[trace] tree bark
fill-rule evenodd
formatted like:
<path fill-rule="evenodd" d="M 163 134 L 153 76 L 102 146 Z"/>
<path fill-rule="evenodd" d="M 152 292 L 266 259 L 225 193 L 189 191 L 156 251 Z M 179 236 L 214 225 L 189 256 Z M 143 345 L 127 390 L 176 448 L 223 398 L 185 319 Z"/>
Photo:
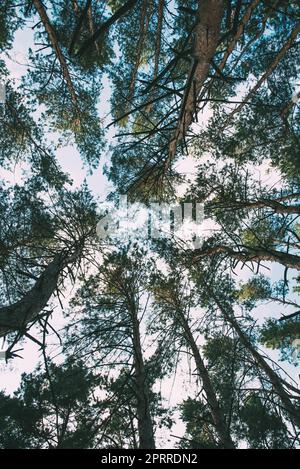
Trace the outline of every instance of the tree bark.
<path fill-rule="evenodd" d="M 224 2 L 221 0 L 200 0 L 197 12 L 198 23 L 195 29 L 194 38 L 193 60 L 187 81 L 184 95 L 181 104 L 178 121 L 176 125 L 176 129 L 169 145 L 166 167 L 168 168 L 175 156 L 179 142 L 184 139 L 196 113 L 197 99 L 201 90 L 208 73 L 211 61 L 215 53 L 218 44 L 220 33 L 220 29 L 223 12 L 223 6 Z"/>
<path fill-rule="evenodd" d="M 55 291 L 57 287 L 60 274 L 67 264 L 74 260 L 74 257 L 70 258 L 64 253 L 60 253 L 48 264 L 32 288 L 20 300 L 13 304 L 0 308 L 0 337 L 1 337 L 12 331 L 24 330 L 28 324 L 36 319 L 41 311 L 45 308 L 50 298 Z"/>
<path fill-rule="evenodd" d="M 183 330 L 184 337 L 191 348 L 199 376 L 202 382 L 214 425 L 222 446 L 225 449 L 234 449 L 234 444 L 226 427 L 224 415 L 219 405 L 215 390 L 213 386 L 208 372 L 203 361 L 198 347 L 189 326 L 187 319 L 181 311 L 177 310 L 177 315 Z"/>
<path fill-rule="evenodd" d="M 130 106 L 132 100 L 134 96 L 135 87 L 138 70 L 140 66 L 142 53 L 144 45 L 146 32 L 147 32 L 147 24 L 146 20 L 147 6 L 147 0 L 143 0 L 141 11 L 140 21 L 139 28 L 139 37 L 137 45 L 137 50 L 135 63 L 132 74 L 129 87 L 128 98 L 128 105 Z"/>
<path fill-rule="evenodd" d="M 161 45 L 162 31 L 164 15 L 165 0 L 158 0 L 157 22 L 157 26 L 155 43 L 154 64 L 153 79 L 152 83 L 155 83 L 157 81 L 159 68 L 159 62 L 161 50 Z M 151 103 L 145 107 L 148 114 L 152 112 L 153 107 L 153 103 Z M 149 94 L 153 99 L 156 94 L 157 93 L 153 92 Z"/>
<path fill-rule="evenodd" d="M 92 6 L 90 3 L 88 10 L 88 22 L 90 33 L 93 35 L 95 31 L 94 22 L 93 17 Z M 98 42 L 96 41 L 98 40 L 94 41 L 95 47 L 98 54 L 99 56 L 101 53 L 101 47 L 100 49 Z"/>
<path fill-rule="evenodd" d="M 155 47 L 154 67 L 153 80 L 156 80 L 158 74 L 159 64 L 159 59 L 161 48 L 161 43 L 162 27 L 163 23 L 164 7 L 164 1 L 166 0 L 158 0 L 158 10 L 157 15 L 158 19 L 156 36 Z"/>
<path fill-rule="evenodd" d="M 137 415 L 138 421 L 139 443 L 139 449 L 154 449 L 155 447 L 154 433 L 150 410 L 149 391 L 142 350 L 140 336 L 140 328 L 136 308 L 135 301 L 134 298 L 131 302 L 130 309 L 132 317 L 132 337 L 134 357 L 134 365 L 137 400 Z"/>
<path fill-rule="evenodd" d="M 226 321 L 229 323 L 239 336 L 241 342 L 252 355 L 258 365 L 268 377 L 274 389 L 281 400 L 283 406 L 292 421 L 300 428 L 300 417 L 299 413 L 291 401 L 289 394 L 286 391 L 282 383 L 281 379 L 257 351 L 249 339 L 244 333 L 235 318 L 233 309 L 230 306 L 230 312 L 227 311 L 227 307 L 223 306 L 221 302 L 210 288 L 208 290 Z"/>

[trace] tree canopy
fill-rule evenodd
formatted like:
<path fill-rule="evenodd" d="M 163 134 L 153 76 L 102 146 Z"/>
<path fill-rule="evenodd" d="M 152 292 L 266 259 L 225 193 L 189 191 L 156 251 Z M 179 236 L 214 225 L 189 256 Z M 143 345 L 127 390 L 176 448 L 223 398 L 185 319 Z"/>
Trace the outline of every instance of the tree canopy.
<path fill-rule="evenodd" d="M 296 368 L 300 357 L 300 220 L 299 60 L 300 12 L 298 1 L 274 0 L 58 0 L 54 2 L 46 0 L 3 0 L 0 6 L 0 218 L 0 335 L 3 341 L 2 368 L 26 358 L 29 343 L 35 347 L 40 357 L 34 368 L 23 373 L 15 392 L 0 391 L 0 449 L 102 448 L 299 449 L 300 389 Z M 119 202 L 126 194 L 131 217 L 124 221 L 128 210 Z M 100 181 L 96 188 L 91 179 Z"/>

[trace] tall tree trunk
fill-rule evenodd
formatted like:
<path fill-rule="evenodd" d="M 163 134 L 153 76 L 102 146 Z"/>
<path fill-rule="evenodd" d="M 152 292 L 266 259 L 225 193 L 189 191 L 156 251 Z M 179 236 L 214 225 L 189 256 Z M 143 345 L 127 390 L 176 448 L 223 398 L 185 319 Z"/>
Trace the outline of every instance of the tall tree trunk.
<path fill-rule="evenodd" d="M 241 342 L 252 355 L 257 364 L 266 375 L 280 399 L 284 408 L 289 416 L 292 422 L 300 428 L 300 417 L 299 410 L 296 409 L 284 387 L 281 379 L 257 351 L 238 323 L 235 318 L 233 309 L 231 307 L 223 306 L 221 302 L 210 288 L 208 288 L 209 292 L 219 309 L 225 319 L 232 327 L 236 332 Z"/>
<path fill-rule="evenodd" d="M 136 58 L 132 74 L 129 86 L 128 98 L 128 105 L 130 106 L 133 98 L 135 89 L 137 73 L 141 63 L 141 58 L 144 46 L 145 36 L 147 32 L 148 26 L 148 19 L 146 22 L 147 6 L 147 0 L 143 0 L 140 19 L 139 30 L 139 37 L 138 41 L 137 46 Z"/>
<path fill-rule="evenodd" d="M 162 29 L 163 24 L 165 0 L 158 0 L 157 23 L 157 27 L 155 44 L 154 65 L 153 78 L 153 82 L 157 81 L 159 66 L 159 60 L 161 51 L 161 47 Z M 146 106 L 146 110 L 149 115 L 152 111 L 153 107 L 153 102 Z M 150 101 L 154 98 L 156 93 L 154 92 L 150 93 L 150 99 L 147 100 Z"/>
<path fill-rule="evenodd" d="M 44 26 L 49 38 L 51 44 L 56 54 L 58 60 L 60 64 L 63 76 L 67 84 L 71 97 L 73 103 L 76 108 L 78 108 L 77 103 L 77 98 L 76 94 L 71 78 L 66 61 L 59 44 L 55 29 L 53 27 L 50 21 L 44 6 L 40 0 L 33 0 L 33 2 Z"/>
<path fill-rule="evenodd" d="M 175 156 L 179 142 L 184 139 L 197 111 L 197 100 L 205 80 L 207 77 L 211 61 L 215 53 L 219 41 L 221 21 L 223 14 L 223 0 L 200 0 L 197 12 L 197 16 L 198 22 L 195 28 L 194 37 L 193 61 L 187 81 L 184 95 L 182 99 L 178 120 L 175 131 L 169 145 L 168 157 L 166 161 L 166 168 L 168 168 Z"/>
<path fill-rule="evenodd" d="M 155 449 L 155 444 L 153 426 L 150 412 L 149 393 L 149 387 L 147 381 L 140 337 L 140 327 L 136 309 L 135 300 L 133 299 L 130 306 L 130 309 L 132 317 L 132 336 L 134 356 L 134 365 L 137 400 L 137 415 L 138 421 L 139 443 L 139 448 L 144 449 Z"/>
<path fill-rule="evenodd" d="M 244 32 L 245 28 L 251 17 L 253 12 L 256 8 L 260 2 L 260 0 L 253 0 L 249 5 L 243 15 L 238 25 L 234 36 L 227 46 L 223 56 L 221 62 L 217 64 L 218 69 L 217 70 L 217 76 L 220 75 L 222 71 L 226 65 L 228 59 L 236 47 L 238 43 Z M 214 83 L 215 80 L 213 76 L 208 85 L 201 93 L 199 97 L 200 102 L 204 96 L 204 95 L 209 96 L 209 93 Z"/>
<path fill-rule="evenodd" d="M 216 431 L 220 440 L 222 447 L 226 449 L 233 449 L 235 447 L 225 423 L 225 418 L 217 398 L 216 393 L 207 370 L 203 361 L 198 347 L 196 343 L 184 313 L 178 309 L 176 314 L 182 327 L 184 336 L 192 351 L 198 373 L 203 385 L 209 407 Z"/>

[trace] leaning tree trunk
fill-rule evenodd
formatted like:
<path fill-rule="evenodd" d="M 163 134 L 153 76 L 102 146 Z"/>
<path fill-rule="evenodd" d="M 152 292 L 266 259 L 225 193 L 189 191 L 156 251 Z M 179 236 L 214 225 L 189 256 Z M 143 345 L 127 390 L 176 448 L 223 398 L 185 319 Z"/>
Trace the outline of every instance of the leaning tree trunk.
<path fill-rule="evenodd" d="M 225 423 L 225 418 L 219 404 L 216 393 L 207 370 L 203 361 L 198 347 L 196 343 L 186 318 L 181 311 L 177 311 L 177 316 L 182 327 L 184 336 L 192 351 L 198 373 L 201 379 L 211 414 L 214 425 L 222 446 L 225 449 L 233 449 L 235 447 Z"/>
<path fill-rule="evenodd" d="M 65 80 L 71 96 L 72 101 L 76 109 L 78 107 L 77 102 L 77 98 L 76 94 L 69 71 L 65 58 L 59 44 L 56 32 L 51 23 L 48 16 L 45 8 L 43 4 L 40 0 L 32 0 L 48 35 L 50 43 L 54 50 L 61 67 L 62 73 Z"/>
<path fill-rule="evenodd" d="M 289 416 L 292 422 L 300 428 L 300 419 L 299 410 L 296 409 L 284 387 L 281 379 L 257 351 L 249 339 L 245 334 L 236 320 L 232 308 L 229 313 L 226 308 L 222 304 L 211 289 L 208 289 L 211 295 L 225 319 L 229 323 L 239 336 L 241 342 L 252 355 L 257 364 L 269 379 L 273 387 L 280 399 L 284 408 Z"/>
<path fill-rule="evenodd" d="M 131 303 L 130 307 L 132 318 L 132 335 L 133 347 L 134 363 L 135 379 L 137 399 L 137 416 L 138 422 L 139 444 L 139 448 L 144 449 L 151 449 L 155 448 L 155 444 L 153 427 L 150 410 L 149 394 L 149 390 L 141 345 L 139 321 L 134 300 Z"/>
<path fill-rule="evenodd" d="M 168 157 L 166 163 L 168 168 L 176 154 L 177 147 L 181 140 L 184 139 L 197 111 L 197 100 L 208 74 L 211 61 L 216 51 L 218 44 L 224 3 L 223 0 L 199 0 L 197 14 L 197 23 L 194 33 L 194 38 L 193 59 L 190 70 L 181 104 L 178 121 L 177 120 L 176 128 L 169 145 Z"/>
<path fill-rule="evenodd" d="M 5 335 L 10 332 L 24 330 L 26 326 L 35 320 L 43 309 L 47 306 L 48 301 L 57 288 L 60 275 L 62 271 L 70 262 L 74 261 L 74 255 L 69 256 L 65 253 L 59 253 L 54 257 L 53 261 L 48 264 L 45 269 L 39 277 L 34 285 L 20 300 L 13 304 L 0 308 L 0 337 Z"/>

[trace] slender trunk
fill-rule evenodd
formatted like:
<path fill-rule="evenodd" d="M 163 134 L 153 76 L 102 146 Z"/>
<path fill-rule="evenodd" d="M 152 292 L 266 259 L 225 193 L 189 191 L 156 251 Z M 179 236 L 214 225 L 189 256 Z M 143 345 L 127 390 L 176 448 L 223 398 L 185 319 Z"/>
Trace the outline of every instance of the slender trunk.
<path fill-rule="evenodd" d="M 299 315 L 300 315 L 300 311 L 296 311 L 298 312 L 295 312 L 291 314 L 284 316 L 279 319 L 280 322 L 296 317 Z"/>
<path fill-rule="evenodd" d="M 92 10 L 92 6 L 90 3 L 88 10 L 88 24 L 91 35 L 94 35 L 95 30 L 94 25 L 93 14 Z M 96 50 L 99 56 L 101 53 L 101 48 L 100 48 L 98 43 L 96 39 L 94 42 L 94 43 Z"/>
<path fill-rule="evenodd" d="M 300 99 L 300 92 L 296 93 L 292 100 L 287 103 L 287 104 L 281 112 L 282 117 L 285 119 L 286 119 L 290 111 L 295 107 L 297 103 Z"/>
<path fill-rule="evenodd" d="M 164 12 L 164 4 L 165 0 L 159 0 L 158 4 L 157 21 L 157 27 L 155 44 L 154 65 L 153 78 L 153 82 L 157 81 L 159 66 L 159 61 L 161 49 L 161 43 L 162 31 Z M 146 109 L 147 113 L 151 113 L 153 108 L 153 102 L 146 107 Z M 151 93 L 149 97 L 153 99 L 155 97 L 155 93 Z"/>
<path fill-rule="evenodd" d="M 136 80 L 137 75 L 141 62 L 141 58 L 144 45 L 145 37 L 147 30 L 146 18 L 147 8 L 147 0 L 144 0 L 142 5 L 140 21 L 139 30 L 139 37 L 137 46 L 136 59 L 129 86 L 128 101 L 128 105 L 130 106 L 132 100 L 134 95 Z"/>
<path fill-rule="evenodd" d="M 292 422 L 300 428 L 300 418 L 299 411 L 297 411 L 283 385 L 281 379 L 257 351 L 249 339 L 242 330 L 235 318 L 232 308 L 231 307 L 229 313 L 226 306 L 225 308 L 213 292 L 209 289 L 211 295 L 225 319 L 237 333 L 241 342 L 252 355 L 257 364 L 269 379 L 273 387 L 280 399 L 284 408 L 291 419 Z"/>
<path fill-rule="evenodd" d="M 189 326 L 187 319 L 181 311 L 177 310 L 177 315 L 182 327 L 185 339 L 191 348 L 196 365 L 198 373 L 201 379 L 214 424 L 217 433 L 223 448 L 228 449 L 234 449 L 234 444 L 226 427 L 225 418 L 219 404 L 214 387 L 213 386 L 208 372 L 203 361 L 198 347 Z"/>
<path fill-rule="evenodd" d="M 161 43 L 162 27 L 163 23 L 164 7 L 164 0 L 159 0 L 157 17 L 158 19 L 156 36 L 155 47 L 154 69 L 153 80 L 156 80 L 158 73 L 159 63 L 159 59 L 161 48 Z"/>
<path fill-rule="evenodd" d="M 79 6 L 77 0 L 74 0 L 72 1 L 74 10 L 78 15 L 79 11 Z"/>
<path fill-rule="evenodd" d="M 131 435 L 132 433 L 133 448 L 136 449 L 138 448 L 138 444 L 136 438 L 136 431 L 134 425 L 134 415 L 131 409 L 130 405 L 128 405 L 128 411 L 130 423 Z"/>
<path fill-rule="evenodd" d="M 63 76 L 67 84 L 71 97 L 73 103 L 77 108 L 77 98 L 75 90 L 71 79 L 66 61 L 59 44 L 55 30 L 52 25 L 50 21 L 45 8 L 43 4 L 40 0 L 32 0 L 38 12 L 42 22 L 48 35 L 50 42 L 56 54 L 58 60 L 60 64 Z"/>
<path fill-rule="evenodd" d="M 141 344 L 140 335 L 140 327 L 134 300 L 131 303 L 132 325 L 132 336 L 134 356 L 134 364 L 137 399 L 137 415 L 138 421 L 139 443 L 139 448 L 144 449 L 155 449 L 155 444 L 153 426 L 150 412 L 149 391 L 145 369 Z"/>
<path fill-rule="evenodd" d="M 175 156 L 179 142 L 184 139 L 197 111 L 197 101 L 205 80 L 207 77 L 211 61 L 215 53 L 218 44 L 220 33 L 220 29 L 223 12 L 223 6 L 224 2 L 221 0 L 200 0 L 197 12 L 198 23 L 195 28 L 195 42 L 193 52 L 193 60 L 187 81 L 184 95 L 181 104 L 178 121 L 176 125 L 176 129 L 169 145 L 169 152 L 166 164 L 167 169 Z"/>

